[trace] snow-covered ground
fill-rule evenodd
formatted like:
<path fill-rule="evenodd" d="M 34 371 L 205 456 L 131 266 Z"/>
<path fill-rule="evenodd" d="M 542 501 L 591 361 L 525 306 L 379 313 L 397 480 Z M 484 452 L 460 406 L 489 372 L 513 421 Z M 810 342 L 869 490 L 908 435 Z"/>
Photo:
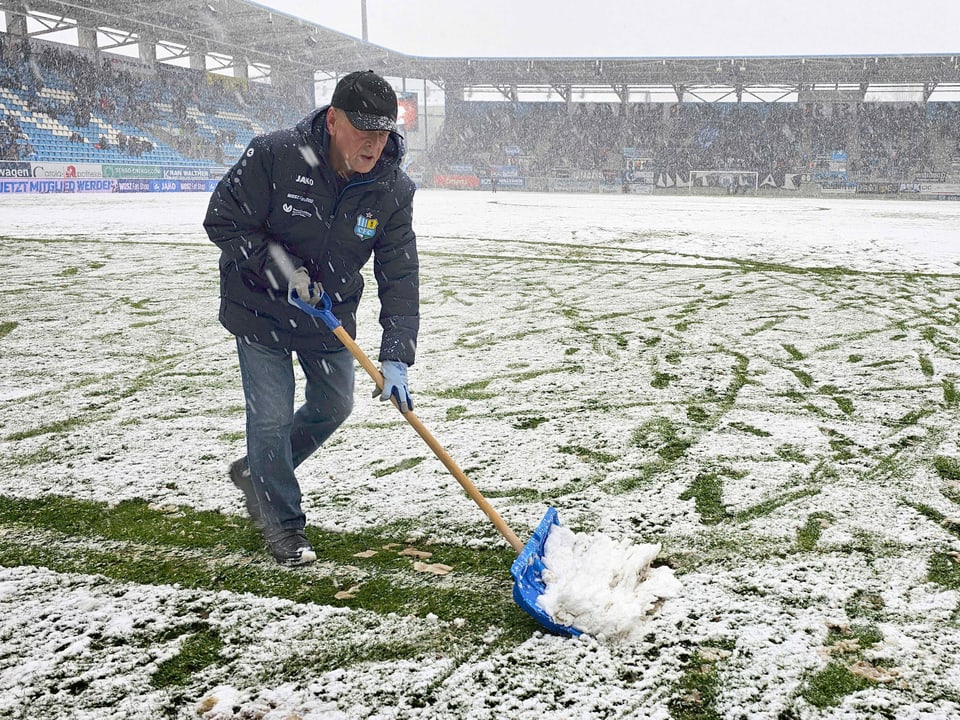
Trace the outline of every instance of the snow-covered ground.
<path fill-rule="evenodd" d="M 804 718 L 960 718 L 960 491 L 957 386 L 960 381 L 960 203 L 461 193 L 423 190 L 414 204 L 422 267 L 422 332 L 411 379 L 418 415 L 520 536 L 526 538 L 551 504 L 570 528 L 663 547 L 661 559 L 675 568 L 683 590 L 647 619 L 648 631 L 627 644 L 565 639 L 535 632 L 518 644 L 497 643 L 498 628 L 483 629 L 487 643 L 389 660 L 350 661 L 357 648 L 462 629 L 457 618 L 405 616 L 217 590 L 119 582 L 93 572 L 67 572 L 8 561 L 0 570 L 0 716 L 19 718 L 440 718 Z M 0 328 L 0 498 L 66 497 L 111 503 L 139 497 L 160 507 L 242 514 L 242 502 L 224 475 L 227 462 L 243 453 L 242 399 L 232 338 L 217 323 L 217 252 L 201 228 L 207 197 L 188 195 L 0 197 Z M 309 524 L 325 531 L 354 532 L 404 522 L 419 528 L 419 540 L 485 549 L 506 543 L 397 413 L 372 399 L 359 373 L 355 412 L 345 427 L 300 470 Z M 157 664 L 177 653 L 180 634 L 145 643 L 193 621 L 214 627 L 225 642 L 218 661 L 175 690 L 150 685 Z M 272 679 L 284 663 L 330 652 L 343 647 L 343 662 L 296 683 Z M 0 522 L 0 550 L 52 543 L 52 535 L 24 523 Z M 371 280 L 362 309 L 359 343 L 372 355 L 378 344 L 376 292 Z M 838 666 L 858 683 L 827 702 L 811 702 L 813 688 Z M 66 556 L 110 543 L 73 538 L 60 551 Z M 457 567 L 439 582 L 457 583 Z"/>

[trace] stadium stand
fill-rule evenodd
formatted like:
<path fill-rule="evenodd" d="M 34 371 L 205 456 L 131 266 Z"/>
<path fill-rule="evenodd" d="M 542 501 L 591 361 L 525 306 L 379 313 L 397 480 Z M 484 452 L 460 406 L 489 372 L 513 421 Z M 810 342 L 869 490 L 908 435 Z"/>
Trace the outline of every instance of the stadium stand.
<path fill-rule="evenodd" d="M 136 77 L 119 61 L 104 60 L 100 66 L 77 50 L 35 40 L 13 43 L 0 32 L 0 159 L 44 162 L 150 164 L 211 167 L 235 160 L 252 137 L 300 116 L 299 111 L 293 111 L 267 86 L 230 84 L 228 77 L 220 80 L 201 72 L 160 64 L 151 77 Z"/>
<path fill-rule="evenodd" d="M 792 172 L 818 174 L 821 179 L 830 178 L 823 162 L 839 153 L 846 157 L 845 179 L 911 183 L 916 176 L 954 166 L 960 149 L 960 103 L 701 103 L 628 105 L 622 115 L 609 104 L 577 104 L 570 113 L 563 103 L 529 103 L 467 102 L 460 113 L 448 116 L 442 132 L 429 154 L 429 165 L 435 173 L 469 165 L 479 169 L 518 164 L 521 176 L 534 177 L 560 173 L 591 179 L 622 168 L 626 148 L 656 174 L 686 175 L 698 168 L 752 171 L 776 177 Z"/>
<path fill-rule="evenodd" d="M 254 135 L 293 123 L 308 111 L 302 89 L 312 92 L 316 74 L 301 67 L 308 60 L 296 37 L 304 32 L 303 46 L 333 74 L 367 64 L 394 67 L 406 78 L 417 77 L 443 88 L 445 102 L 441 119 L 431 119 L 429 143 L 423 128 L 410 170 L 419 185 L 464 188 L 626 192 L 764 192 L 801 189 L 809 193 L 924 194 L 928 197 L 960 199 L 960 103 L 929 101 L 939 83 L 960 87 L 960 67 L 953 57 L 875 58 L 861 63 L 853 58 L 756 58 L 736 63 L 705 58 L 658 62 L 581 60 L 437 59 L 407 57 L 288 17 L 268 15 L 265 23 L 300 61 L 289 75 L 277 71 L 268 83 L 103 52 L 92 46 L 70 46 L 17 34 L 0 33 L 0 162 L 30 163 L 33 177 L 71 177 L 37 174 L 36 164 L 77 164 L 93 178 L 151 178 L 150 190 L 187 189 L 207 189 L 194 179 L 215 180 L 240 154 Z M 268 13 L 255 4 L 242 3 L 242 12 L 221 18 L 221 33 L 206 40 L 227 43 L 223 50 L 265 53 L 270 63 L 274 42 L 251 29 L 246 14 Z M 879 83 L 922 85 L 922 101 L 867 101 L 868 75 Z M 771 77 L 793 86 L 794 101 L 742 102 L 746 89 Z M 732 90 L 722 101 L 697 101 L 683 88 L 714 74 Z M 518 78 L 535 78 L 561 96 L 560 101 L 519 101 Z M 619 89 L 620 102 L 574 101 L 574 89 L 603 83 Z M 673 87 L 675 94 L 654 102 L 629 102 L 629 83 Z M 861 90 L 820 91 L 801 74 L 827 78 Z M 471 101 L 467 87 L 496 86 L 503 99 Z M 156 23 L 146 5 L 127 6 L 132 25 Z M 172 35 L 193 27 L 187 19 L 168 19 Z M 85 20 L 93 23 L 101 4 L 82 2 Z M 22 167 L 0 167 L 6 178 L 24 178 Z M 423 105 L 424 128 L 431 113 Z M 3 191 L 24 192 L 17 184 Z"/>

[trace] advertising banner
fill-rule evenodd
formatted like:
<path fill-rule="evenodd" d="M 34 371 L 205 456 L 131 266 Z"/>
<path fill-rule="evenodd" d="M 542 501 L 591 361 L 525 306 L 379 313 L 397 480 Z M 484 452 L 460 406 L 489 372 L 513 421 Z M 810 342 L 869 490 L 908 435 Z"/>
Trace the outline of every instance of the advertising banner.
<path fill-rule="evenodd" d="M 900 188 L 899 183 L 889 182 L 859 182 L 856 191 L 859 194 L 897 194 Z"/>
<path fill-rule="evenodd" d="M 838 180 L 837 181 L 825 182 L 821 183 L 821 191 L 825 194 L 853 194 L 859 191 L 857 182 Z"/>
<path fill-rule="evenodd" d="M 208 168 L 170 167 L 163 167 L 161 170 L 161 179 L 184 180 L 205 180 L 209 178 Z"/>
<path fill-rule="evenodd" d="M 217 181 L 208 179 L 196 180 L 162 180 L 149 179 L 147 182 L 149 187 L 148 192 L 212 192 L 217 185 Z"/>
<path fill-rule="evenodd" d="M 480 185 L 480 179 L 475 175 L 438 174 L 434 176 L 434 186 L 442 188 L 465 189 L 477 189 Z"/>
<path fill-rule="evenodd" d="M 149 180 L 133 179 L 119 179 L 115 181 L 117 192 L 123 193 L 138 192 L 150 192 L 150 184 Z"/>
<path fill-rule="evenodd" d="M 520 176 L 519 167 L 514 165 L 497 165 L 490 167 L 491 174 L 500 178 L 516 178 Z"/>
<path fill-rule="evenodd" d="M 30 162 L 4 161 L 0 161 L 0 179 L 19 178 L 28 178 L 32 177 L 31 166 Z"/>
<path fill-rule="evenodd" d="M 562 178 L 550 177 L 548 180 L 548 190 L 553 191 L 580 192 L 591 192 L 596 190 L 598 186 L 598 182 L 593 180 L 570 178 Z"/>
<path fill-rule="evenodd" d="M 498 188 L 515 189 L 523 189 L 525 186 L 524 178 L 518 177 L 497 177 L 496 179 Z M 494 177 L 484 177 L 480 179 L 480 187 L 484 189 L 492 189 Z"/>
<path fill-rule="evenodd" d="M 43 163 L 33 162 L 32 167 L 32 175 L 36 178 L 103 178 L 103 168 L 102 164 L 84 163 Z"/>
<path fill-rule="evenodd" d="M 924 183 L 920 182 L 919 191 L 921 195 L 932 195 L 941 198 L 955 197 L 960 196 L 960 184 L 940 183 Z"/>
<path fill-rule="evenodd" d="M 398 111 L 397 124 L 403 128 L 406 132 L 416 132 L 418 129 L 418 95 L 414 92 L 401 92 L 397 94 L 398 106 Z"/>
<path fill-rule="evenodd" d="M 142 178 L 143 179 L 162 179 L 162 171 L 159 166 L 147 165 L 103 165 L 103 177 L 111 178 L 126 179 Z"/>
<path fill-rule="evenodd" d="M 88 179 L 39 179 L 17 180 L 0 180 L 0 193 L 99 193 L 112 192 L 114 188 L 114 182 L 108 179 L 98 178 Z"/>
<path fill-rule="evenodd" d="M 623 175 L 622 179 L 624 183 L 642 185 L 651 185 L 655 184 L 655 174 L 653 171 L 639 170 L 626 170 Z"/>

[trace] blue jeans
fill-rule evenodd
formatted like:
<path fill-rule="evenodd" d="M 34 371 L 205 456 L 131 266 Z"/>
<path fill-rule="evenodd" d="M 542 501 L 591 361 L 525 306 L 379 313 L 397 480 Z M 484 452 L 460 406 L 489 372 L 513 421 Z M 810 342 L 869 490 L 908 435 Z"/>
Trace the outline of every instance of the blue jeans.
<path fill-rule="evenodd" d="M 304 528 L 306 519 L 301 507 L 301 491 L 294 470 L 307 458 L 347 419 L 353 407 L 354 359 L 348 350 L 296 354 L 306 379 L 305 402 L 294 414 L 295 378 L 291 352 L 267 347 L 238 337 L 237 344 L 246 411 L 247 460 L 255 493 L 262 513 L 265 535 L 282 530 Z"/>

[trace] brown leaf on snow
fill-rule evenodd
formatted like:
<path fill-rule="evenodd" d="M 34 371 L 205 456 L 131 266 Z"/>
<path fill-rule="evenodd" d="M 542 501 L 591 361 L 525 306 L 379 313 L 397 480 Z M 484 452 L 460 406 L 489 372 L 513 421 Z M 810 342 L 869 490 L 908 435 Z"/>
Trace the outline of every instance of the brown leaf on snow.
<path fill-rule="evenodd" d="M 853 638 L 840 640 L 834 644 L 827 647 L 826 649 L 828 653 L 848 653 L 855 652 L 860 649 L 859 641 L 855 638 Z"/>
<path fill-rule="evenodd" d="M 732 653 L 729 651 L 718 648 L 707 646 L 703 646 L 697 651 L 702 660 L 708 663 L 714 663 L 730 657 Z"/>
<path fill-rule="evenodd" d="M 431 573 L 437 575 L 445 575 L 449 573 L 453 570 L 453 567 L 440 563 L 429 564 L 420 562 L 415 562 L 413 566 L 415 571 Z"/>
<path fill-rule="evenodd" d="M 343 600 L 354 599 L 356 595 L 360 588 L 360 585 L 354 585 L 347 590 L 337 592 L 334 597 L 338 600 Z"/>
<path fill-rule="evenodd" d="M 369 558 L 374 556 L 378 554 L 378 551 L 370 549 L 363 551 L 354 554 L 353 557 L 362 558 Z"/>
<path fill-rule="evenodd" d="M 850 667 L 850 673 L 878 683 L 886 683 L 893 682 L 899 674 L 899 670 L 892 668 L 884 668 L 875 666 L 864 660 L 859 660 Z"/>
<path fill-rule="evenodd" d="M 402 551 L 398 552 L 398 555 L 403 556 L 408 556 L 420 558 L 425 559 L 432 557 L 432 553 L 424 551 L 421 551 L 411 547 L 407 547 Z"/>
<path fill-rule="evenodd" d="M 849 624 L 837 621 L 829 620 L 826 624 L 827 628 L 838 632 L 843 635 L 850 635 L 850 629 Z"/>

